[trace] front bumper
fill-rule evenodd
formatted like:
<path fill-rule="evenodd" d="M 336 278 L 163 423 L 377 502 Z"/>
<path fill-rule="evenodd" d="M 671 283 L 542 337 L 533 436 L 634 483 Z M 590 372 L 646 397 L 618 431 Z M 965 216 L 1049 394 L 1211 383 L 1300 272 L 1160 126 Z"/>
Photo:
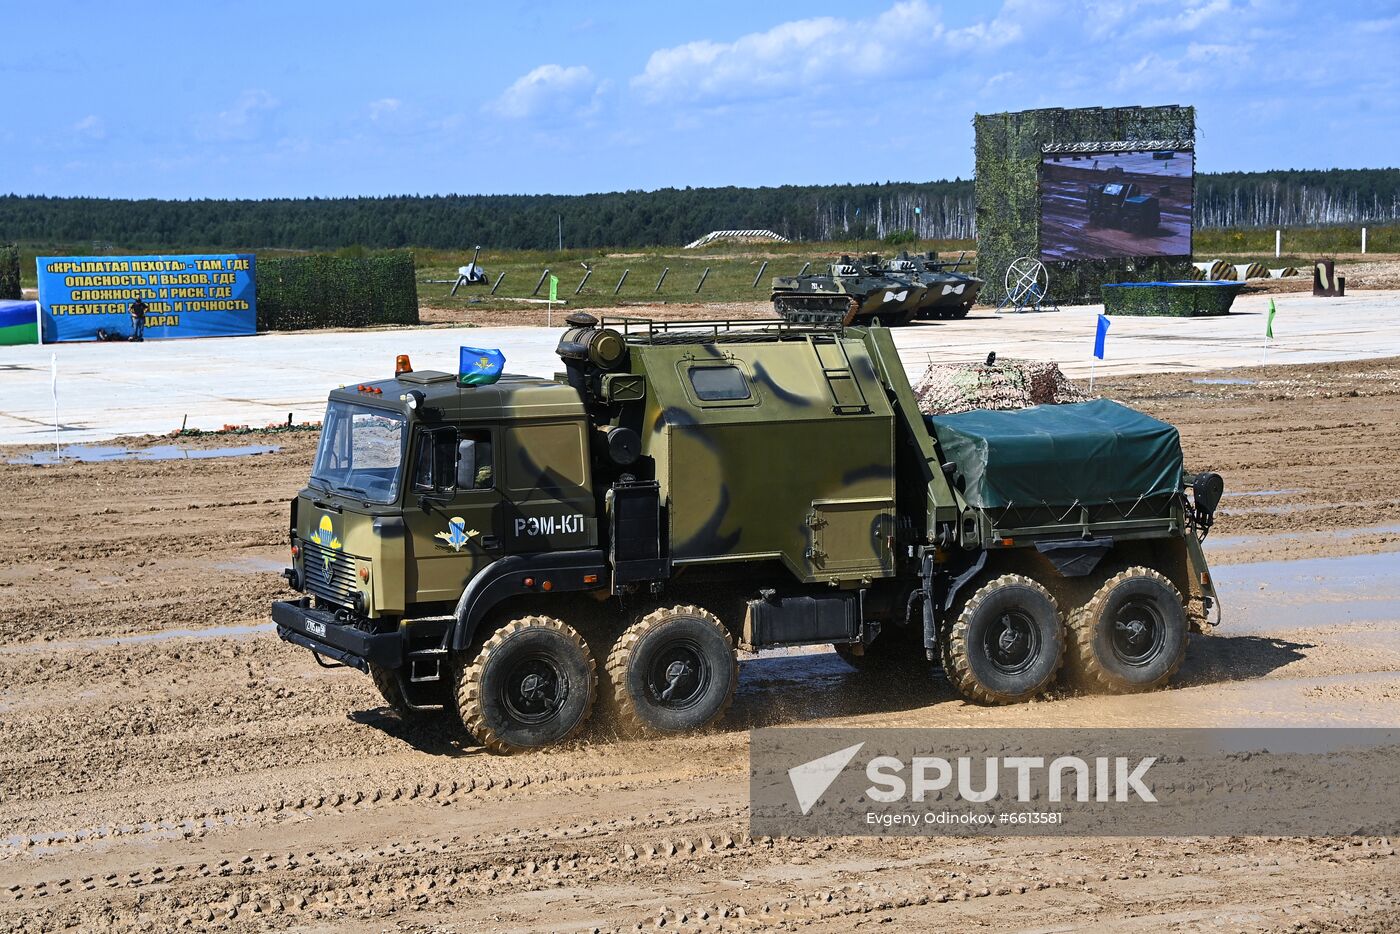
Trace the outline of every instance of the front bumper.
<path fill-rule="evenodd" d="M 333 612 L 311 608 L 307 598 L 295 602 L 279 601 L 272 603 L 272 617 L 277 626 L 279 637 L 288 642 L 311 649 L 321 655 L 365 671 L 371 663 L 389 669 L 401 667 L 404 659 L 404 641 L 401 632 L 373 634 L 337 621 Z"/>

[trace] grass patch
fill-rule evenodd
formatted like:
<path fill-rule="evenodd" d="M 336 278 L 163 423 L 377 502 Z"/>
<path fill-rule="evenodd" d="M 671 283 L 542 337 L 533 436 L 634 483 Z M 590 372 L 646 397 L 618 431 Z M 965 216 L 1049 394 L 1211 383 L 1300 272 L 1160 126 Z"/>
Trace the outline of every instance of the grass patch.
<path fill-rule="evenodd" d="M 501 273 L 506 274 L 494 298 L 488 285 L 463 286 L 450 298 L 451 282 L 455 278 L 457 267 L 471 262 L 471 253 L 428 251 L 417 253 L 420 305 L 450 309 L 470 305 L 477 308 L 520 307 L 511 298 L 531 297 L 546 267 L 559 279 L 558 296 L 572 308 L 610 307 L 622 303 L 675 303 L 768 301 L 772 277 L 795 274 L 810 260 L 813 271 L 824 271 L 827 264 L 844 253 L 890 251 L 882 244 L 868 240 L 857 243 L 715 245 L 695 250 L 660 248 L 642 250 L 483 251 L 480 260 L 493 285 Z M 972 242 L 924 241 L 918 247 L 946 252 L 973 248 Z M 549 293 L 547 280 L 533 297 L 544 298 Z M 625 271 L 627 279 L 617 289 Z"/>
<path fill-rule="evenodd" d="M 1284 229 L 1282 241 L 1284 255 L 1281 260 L 1300 259 L 1307 265 L 1314 258 L 1361 252 L 1361 225 L 1351 226 Z M 1212 260 L 1221 254 L 1254 254 L 1262 263 L 1274 256 L 1275 229 L 1196 229 L 1193 238 L 1193 252 L 1197 260 Z M 1400 225 L 1368 226 L 1367 253 L 1400 253 Z"/>

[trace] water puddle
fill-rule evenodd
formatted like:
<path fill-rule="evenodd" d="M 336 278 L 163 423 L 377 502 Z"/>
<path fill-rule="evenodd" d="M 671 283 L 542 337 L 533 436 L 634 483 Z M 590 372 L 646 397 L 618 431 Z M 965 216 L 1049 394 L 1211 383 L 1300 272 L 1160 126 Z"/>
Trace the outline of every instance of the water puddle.
<path fill-rule="evenodd" d="M 1221 631 L 1265 633 L 1302 628 L 1341 627 L 1363 629 L 1367 623 L 1400 621 L 1400 553 L 1388 553 L 1229 565 L 1211 570 L 1224 605 L 1225 623 Z"/>
<path fill-rule="evenodd" d="M 1223 498 L 1240 497 L 1262 497 L 1292 495 L 1304 493 L 1307 490 L 1299 489 L 1278 489 L 1274 490 L 1265 490 L 1245 491 L 1227 492 L 1223 494 Z"/>
<path fill-rule="evenodd" d="M 1206 385 L 1257 385 L 1257 380 L 1242 378 L 1195 378 L 1190 381 L 1195 384 Z"/>
<path fill-rule="evenodd" d="M 199 449 L 170 444 L 137 449 L 130 449 L 123 446 L 97 445 L 69 445 L 56 451 L 42 450 L 7 460 L 7 464 L 47 466 L 68 462 L 88 463 L 131 460 L 140 461 L 192 460 L 252 456 L 278 452 L 281 447 L 274 445 L 246 445 Z"/>
<path fill-rule="evenodd" d="M 1311 501 L 1291 504 L 1221 507 L 1219 511 L 1221 515 L 1234 515 L 1238 516 L 1263 514 L 1274 515 L 1284 515 L 1323 509 L 1369 507 L 1394 505 L 1400 500 L 1386 500 L 1359 502 L 1345 502 L 1329 503 L 1323 506 Z"/>
<path fill-rule="evenodd" d="M 1289 542 L 1300 544 L 1325 544 L 1352 539 L 1363 536 L 1400 534 L 1400 524 L 1387 524 L 1376 526 L 1335 530 L 1291 533 L 1286 537 Z M 1258 534 L 1256 535 L 1212 536 L 1207 541 L 1208 552 L 1224 551 L 1249 546 L 1254 546 L 1281 539 L 1277 534 Z"/>
<path fill-rule="evenodd" d="M 276 624 L 270 622 L 263 623 L 217 626 L 200 629 L 174 629 L 157 632 L 74 640 L 0 646 L 0 655 L 73 651 L 98 648 L 157 643 L 181 639 L 206 640 L 224 638 L 238 638 L 265 633 L 274 629 Z"/>

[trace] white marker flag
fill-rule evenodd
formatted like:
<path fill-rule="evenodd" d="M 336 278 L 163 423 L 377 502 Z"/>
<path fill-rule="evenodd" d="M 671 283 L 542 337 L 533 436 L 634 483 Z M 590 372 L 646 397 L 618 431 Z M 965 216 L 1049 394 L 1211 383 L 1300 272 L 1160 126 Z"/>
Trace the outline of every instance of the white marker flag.
<path fill-rule="evenodd" d="M 56 352 L 51 357 L 51 393 L 53 405 L 55 441 L 55 457 L 61 457 L 59 435 L 60 430 L 59 426 L 57 384 L 58 373 Z"/>

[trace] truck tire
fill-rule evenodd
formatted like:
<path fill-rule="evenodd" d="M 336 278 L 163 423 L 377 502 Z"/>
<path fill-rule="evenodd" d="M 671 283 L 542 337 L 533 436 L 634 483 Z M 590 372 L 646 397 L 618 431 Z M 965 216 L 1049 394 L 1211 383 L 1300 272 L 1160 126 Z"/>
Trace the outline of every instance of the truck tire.
<path fill-rule="evenodd" d="M 409 706 L 404 697 L 400 685 L 397 671 L 372 664 L 369 667 L 369 674 L 374 684 L 386 703 L 402 720 L 413 723 L 424 722 L 442 714 L 443 710 L 422 710 Z"/>
<path fill-rule="evenodd" d="M 625 733 L 678 733 L 706 728 L 720 719 L 733 701 L 738 681 L 738 661 L 730 635 L 713 613 L 690 605 L 659 609 L 645 616 L 622 634 L 610 653 L 606 666 L 619 726 Z"/>
<path fill-rule="evenodd" d="M 547 616 L 529 616 L 510 622 L 490 635 L 472 660 L 458 671 L 457 704 L 464 726 L 490 752 L 505 754 L 565 741 L 580 731 L 591 712 L 597 691 L 596 664 L 579 633 L 565 623 Z"/>
<path fill-rule="evenodd" d="M 1043 691 L 1054 680 L 1062 661 L 1065 647 L 1064 622 L 1056 602 L 1045 588 L 1027 577 L 1008 573 L 984 585 L 964 602 L 948 634 L 945 672 L 953 686 L 968 699 L 981 703 L 1004 704 L 1029 700 Z"/>
<path fill-rule="evenodd" d="M 1138 566 L 1127 569 L 1106 581 L 1084 605 L 1071 612 L 1068 623 L 1073 654 L 1072 665 L 1078 682 L 1086 689 L 1110 693 L 1127 693 L 1154 690 L 1167 682 L 1183 663 L 1187 640 L 1187 615 L 1181 595 L 1169 579 L 1157 571 Z"/>

